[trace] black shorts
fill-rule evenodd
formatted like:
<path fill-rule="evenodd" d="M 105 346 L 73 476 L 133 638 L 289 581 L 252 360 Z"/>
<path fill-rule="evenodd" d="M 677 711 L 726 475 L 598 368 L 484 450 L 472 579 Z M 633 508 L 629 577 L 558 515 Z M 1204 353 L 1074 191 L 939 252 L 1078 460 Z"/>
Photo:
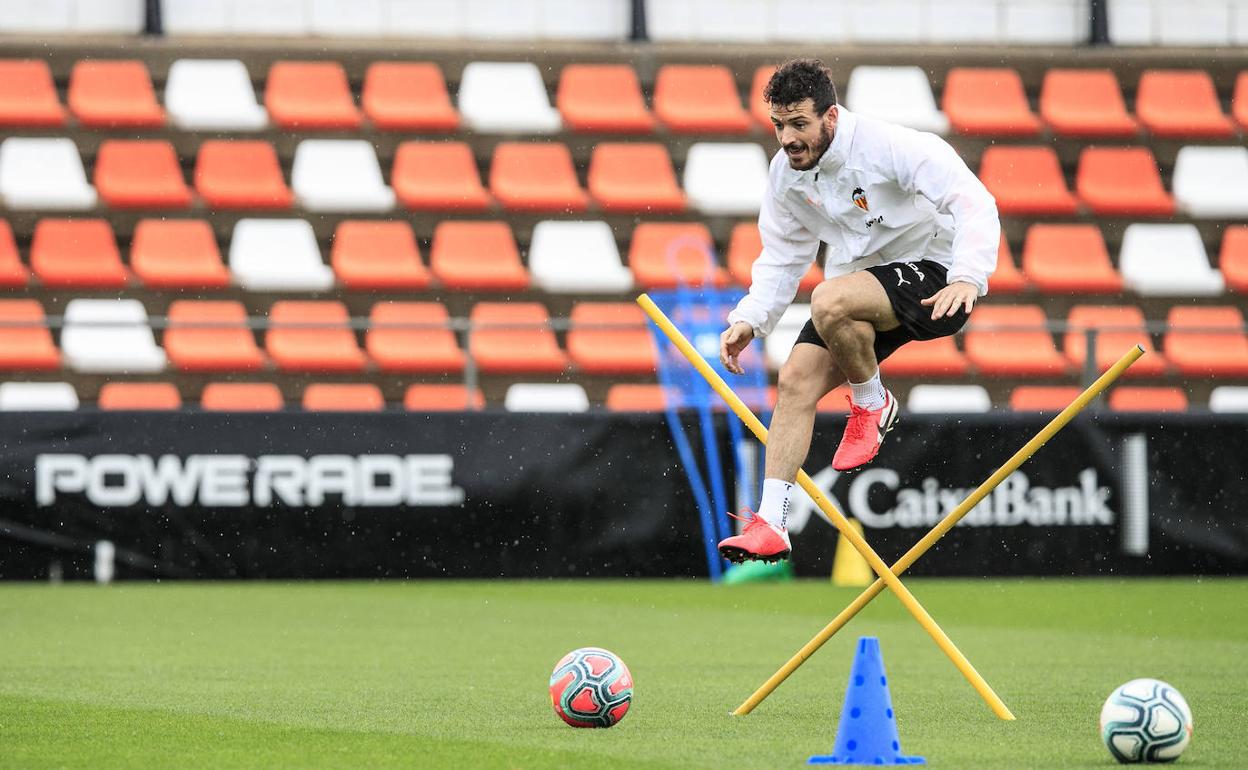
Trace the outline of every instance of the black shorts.
<path fill-rule="evenodd" d="M 932 320 L 932 307 L 921 305 L 921 300 L 927 299 L 946 286 L 946 267 L 927 259 L 916 262 L 894 263 L 866 268 L 883 286 L 900 325 L 892 330 L 876 333 L 874 348 L 877 361 L 882 361 L 907 342 L 914 340 L 924 340 L 953 335 L 964 326 L 969 316 L 961 305 L 953 316 Z M 796 343 L 808 343 L 827 348 L 811 321 L 807 321 L 800 333 Z"/>

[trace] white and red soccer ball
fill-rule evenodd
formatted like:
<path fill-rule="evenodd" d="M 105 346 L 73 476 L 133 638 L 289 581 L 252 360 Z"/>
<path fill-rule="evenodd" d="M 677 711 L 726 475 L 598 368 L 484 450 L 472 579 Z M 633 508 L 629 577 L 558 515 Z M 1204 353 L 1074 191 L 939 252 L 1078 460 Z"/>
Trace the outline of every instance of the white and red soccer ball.
<path fill-rule="evenodd" d="M 602 648 L 586 647 L 571 651 L 557 663 L 550 677 L 550 693 L 554 711 L 564 722 L 574 727 L 610 727 L 621 721 L 630 708 L 633 692 L 633 680 L 627 667 L 618 656 Z"/>

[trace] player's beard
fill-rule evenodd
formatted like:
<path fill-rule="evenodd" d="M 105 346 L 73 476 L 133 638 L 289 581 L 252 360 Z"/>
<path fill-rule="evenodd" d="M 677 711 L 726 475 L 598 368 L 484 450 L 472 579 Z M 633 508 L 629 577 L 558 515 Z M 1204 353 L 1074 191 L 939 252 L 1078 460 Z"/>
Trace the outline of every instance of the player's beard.
<path fill-rule="evenodd" d="M 800 157 L 805 159 L 800 162 L 796 161 L 793 156 L 789 155 L 788 159 L 792 168 L 800 171 L 809 170 L 817 164 L 830 145 L 833 138 L 832 132 L 828 128 L 826 123 L 821 122 L 818 142 L 812 146 L 807 144 L 807 153 Z"/>

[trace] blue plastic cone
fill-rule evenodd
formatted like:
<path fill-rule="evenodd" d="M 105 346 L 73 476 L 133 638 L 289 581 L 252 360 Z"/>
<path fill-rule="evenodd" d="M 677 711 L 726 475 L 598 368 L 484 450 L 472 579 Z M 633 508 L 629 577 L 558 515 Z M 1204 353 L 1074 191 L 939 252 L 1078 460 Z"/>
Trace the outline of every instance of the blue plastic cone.
<path fill-rule="evenodd" d="M 874 637 L 861 637 L 849 679 L 832 755 L 817 755 L 809 758 L 808 764 L 880 765 L 926 764 L 923 757 L 902 755 L 897 728 L 878 640 Z"/>

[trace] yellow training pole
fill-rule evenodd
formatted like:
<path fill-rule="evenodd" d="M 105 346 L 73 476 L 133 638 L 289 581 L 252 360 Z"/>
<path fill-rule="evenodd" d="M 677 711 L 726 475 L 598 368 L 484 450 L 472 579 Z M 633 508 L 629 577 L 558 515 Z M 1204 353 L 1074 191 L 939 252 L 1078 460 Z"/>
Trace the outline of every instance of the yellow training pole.
<path fill-rule="evenodd" d="M 843 535 L 849 540 L 917 621 L 967 679 L 998 717 L 1004 720 L 1013 720 L 1014 716 L 1005 704 L 916 599 L 848 521 L 831 503 L 805 472 L 799 469 L 797 476 L 798 483 Z M 765 443 L 767 438 L 767 430 L 756 417 L 647 295 L 643 294 L 636 300 L 642 308 L 758 438 Z"/>
<path fill-rule="evenodd" d="M 1138 345 L 1124 354 L 1117 362 L 1082 393 L 1035 436 L 943 519 L 894 564 L 891 571 L 896 575 L 902 574 L 985 497 L 1078 414 L 1144 353 L 1144 349 Z M 807 643 L 783 666 L 734 711 L 734 715 L 748 714 L 877 595 L 882 592 L 886 582 L 878 579 Z"/>

